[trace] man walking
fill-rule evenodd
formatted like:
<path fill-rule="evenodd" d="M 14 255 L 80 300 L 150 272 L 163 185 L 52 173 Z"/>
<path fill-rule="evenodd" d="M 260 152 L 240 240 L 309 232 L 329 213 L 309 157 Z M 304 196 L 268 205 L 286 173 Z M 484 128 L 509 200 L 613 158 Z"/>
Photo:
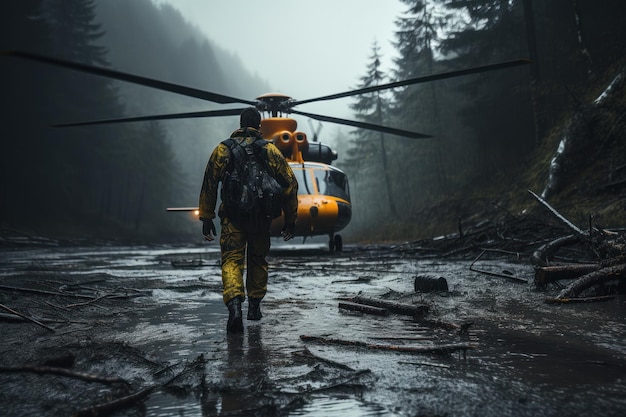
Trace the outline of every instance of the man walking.
<path fill-rule="evenodd" d="M 243 332 L 242 305 L 247 291 L 248 303 L 247 320 L 260 320 L 262 316 L 260 304 L 267 291 L 268 265 L 266 258 L 270 248 L 270 230 L 272 219 L 276 214 L 257 212 L 243 214 L 223 202 L 232 200 L 228 194 L 233 187 L 224 187 L 224 183 L 233 172 L 237 159 L 247 155 L 240 150 L 246 148 L 247 154 L 258 153 L 260 164 L 280 185 L 282 192 L 277 196 L 285 221 L 282 234 L 285 241 L 293 237 L 297 213 L 297 194 L 298 184 L 291 168 L 278 148 L 263 138 L 260 132 L 261 115 L 255 108 L 251 107 L 244 110 L 240 116 L 240 128 L 232 133 L 230 139 L 222 142 L 213 151 L 206 168 L 199 201 L 199 217 L 203 224 L 203 235 L 207 241 L 212 241 L 216 235 L 216 229 L 214 223 L 218 184 L 222 183 L 222 201 L 218 213 L 221 223 L 220 247 L 221 251 L 223 291 L 223 299 L 229 310 L 227 332 L 234 333 Z M 244 286 L 243 275 L 244 265 L 247 269 L 246 281 Z"/>

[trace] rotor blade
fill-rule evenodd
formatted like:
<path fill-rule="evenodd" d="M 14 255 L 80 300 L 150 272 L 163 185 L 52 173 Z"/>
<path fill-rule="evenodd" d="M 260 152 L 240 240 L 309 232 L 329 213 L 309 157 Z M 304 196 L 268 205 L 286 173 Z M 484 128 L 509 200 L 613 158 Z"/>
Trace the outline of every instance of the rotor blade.
<path fill-rule="evenodd" d="M 233 103 L 243 103 L 255 106 L 257 102 L 227 96 L 193 88 L 126 73 L 99 67 L 59 59 L 22 51 L 1 51 L 0 55 L 11 56 L 28 60 L 45 63 L 50 65 L 68 68 L 83 72 L 102 76 L 150 87 L 183 95 L 222 104 Z"/>
<path fill-rule="evenodd" d="M 387 89 L 406 86 L 421 83 L 477 73 L 501 69 L 516 66 L 532 63 L 527 59 L 517 59 L 519 60 L 508 61 L 499 63 L 469 68 L 461 70 L 429 75 L 410 79 L 402 81 L 393 82 L 344 92 L 305 100 L 293 101 L 290 103 L 292 106 L 319 101 L 330 100 L 368 93 Z"/>
<path fill-rule="evenodd" d="M 112 124 L 143 121 L 161 120 L 176 119 L 191 118 L 214 117 L 240 115 L 243 109 L 240 108 L 236 109 L 230 109 L 209 111 L 205 111 L 182 113 L 145 116 L 126 118 L 111 119 L 91 121 L 56 124 L 51 127 L 70 127 L 94 125 Z"/>
<path fill-rule="evenodd" d="M 368 123 L 350 120 L 315 114 L 298 111 L 292 109 L 291 113 L 297 114 L 317 120 L 361 128 L 410 138 L 419 139 L 432 138 L 432 136 L 415 132 L 402 130 Z"/>

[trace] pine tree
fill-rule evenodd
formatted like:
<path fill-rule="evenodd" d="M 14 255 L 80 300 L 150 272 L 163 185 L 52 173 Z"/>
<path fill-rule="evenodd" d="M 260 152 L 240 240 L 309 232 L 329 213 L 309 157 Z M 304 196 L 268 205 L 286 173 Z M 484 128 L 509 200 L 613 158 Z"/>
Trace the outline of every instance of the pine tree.
<path fill-rule="evenodd" d="M 5 103 L 0 116 L 2 122 L 3 136 L 0 157 L 0 221 L 13 226 L 26 224 L 41 217 L 40 197 L 36 191 L 42 188 L 42 179 L 46 179 L 50 174 L 48 159 L 51 148 L 43 138 L 47 129 L 42 121 L 46 120 L 49 104 L 42 99 L 42 92 L 46 85 L 43 71 L 30 63 L 2 57 L 2 76 L 0 86 Z M 46 48 L 41 43 L 50 36 L 47 26 L 33 18 L 39 12 L 40 0 L 23 0 L 4 3 L 0 16 L 0 50 L 10 50 L 14 49 L 36 51 Z"/>
<path fill-rule="evenodd" d="M 404 185 L 413 197 L 412 204 L 420 197 L 440 193 L 445 181 L 444 166 L 441 153 L 444 141 L 440 126 L 441 122 L 436 85 L 432 82 L 408 87 L 394 91 L 394 104 L 393 113 L 400 126 L 412 130 L 426 132 L 434 135 L 435 139 L 429 141 L 409 142 L 404 141 L 401 145 L 405 156 L 402 160 L 402 172 L 411 173 Z M 446 16 L 430 2 L 423 0 L 401 0 L 409 6 L 403 16 L 398 19 L 395 44 L 400 56 L 395 61 L 394 77 L 399 80 L 409 79 L 433 73 L 441 67 L 435 58 L 440 41 L 439 34 L 446 23 Z"/>
<path fill-rule="evenodd" d="M 474 149 L 477 159 L 475 165 L 475 174 L 489 174 L 511 166 L 520 160 L 520 156 L 529 153 L 534 145 L 534 121 L 529 87 L 530 83 L 528 68 L 516 68 L 491 72 L 487 74 L 463 77 L 464 86 L 460 87 L 459 91 L 465 93 L 467 104 L 460 114 L 468 128 L 468 138 Z M 452 2 L 447 4 L 454 14 L 467 17 L 466 24 L 457 26 L 442 42 L 442 52 L 455 58 L 449 60 L 450 65 L 460 68 L 466 68 L 509 60 L 527 56 L 527 45 L 525 31 L 526 26 L 523 14 L 523 5 L 521 1 L 499 0 L 477 0 L 470 2 Z"/>
<path fill-rule="evenodd" d="M 368 201 L 382 203 L 372 215 L 388 215 L 397 216 L 397 212 L 394 195 L 394 189 L 388 164 L 388 155 L 386 147 L 386 135 L 380 132 L 359 129 L 351 132 L 353 139 L 346 160 L 346 164 L 352 166 L 361 182 L 354 184 L 355 194 L 359 191 Z M 354 103 L 350 104 L 350 108 L 355 111 L 355 118 L 368 123 L 383 125 L 387 123 L 389 108 L 389 99 L 387 93 L 383 91 L 378 91 L 359 95 Z M 375 41 L 372 46 L 366 74 L 360 77 L 357 88 L 365 88 L 383 84 L 387 78 L 381 67 L 380 47 Z M 381 198 L 381 190 L 385 197 Z M 386 201 L 386 207 L 382 206 Z M 373 207 L 371 203 L 367 206 Z"/>
<path fill-rule="evenodd" d="M 70 128 L 52 130 L 47 137 L 54 145 L 50 158 L 53 183 L 46 187 L 52 193 L 47 198 L 55 200 L 58 217 L 71 217 L 73 222 L 80 222 L 81 218 L 97 215 L 106 216 L 110 214 L 103 210 L 102 200 L 111 199 L 110 190 L 100 186 L 101 180 L 113 181 L 117 173 L 110 169 L 111 161 L 106 159 L 108 149 L 119 146 L 119 140 L 111 140 L 111 128 Z M 95 21 L 94 1 L 90 0 L 43 0 L 37 18 L 47 26 L 50 32 L 45 53 L 47 55 L 72 61 L 101 66 L 106 65 L 106 49 L 96 43 L 103 33 Z M 119 117 L 123 112 L 110 80 L 103 77 L 98 77 L 58 68 L 51 68 L 46 71 L 47 88 L 42 96 L 49 101 L 49 113 L 47 118 L 49 122 L 93 120 L 105 117 Z"/>
<path fill-rule="evenodd" d="M 41 229 L 42 232 L 114 232 L 141 228 L 149 231 L 151 223 L 163 231 L 164 219 L 151 213 L 164 213 L 163 206 L 172 202 L 171 189 L 179 173 L 163 130 L 150 124 L 51 129 L 49 125 L 54 123 L 120 117 L 124 110 L 112 81 L 106 78 L 30 62 L 10 61 L 5 68 L 18 81 L 4 90 L 15 103 L 15 124 L 7 119 L 8 145 L 3 155 L 3 175 L 20 178 L 20 187 L 10 186 L 16 181 L 8 181 L 1 191 L 3 200 L 12 203 L 3 205 L 3 217 L 17 226 Z M 22 49 L 72 61 L 106 67 L 106 49 L 96 43 L 104 31 L 95 21 L 94 1 L 90 0 L 33 0 L 18 3 L 21 7 L 13 6 L 2 15 L 12 23 L 2 27 L 21 44 L 5 45 L 5 49 Z"/>

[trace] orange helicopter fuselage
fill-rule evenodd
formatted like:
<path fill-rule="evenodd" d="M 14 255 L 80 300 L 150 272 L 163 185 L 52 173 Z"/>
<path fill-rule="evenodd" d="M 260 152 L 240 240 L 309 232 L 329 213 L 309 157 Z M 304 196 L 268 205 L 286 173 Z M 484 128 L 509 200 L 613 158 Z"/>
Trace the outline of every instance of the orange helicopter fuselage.
<path fill-rule="evenodd" d="M 326 164 L 314 162 L 289 162 L 298 181 L 298 214 L 295 235 L 304 237 L 322 235 L 333 235 L 344 228 L 349 222 L 351 218 L 351 207 L 347 177 L 341 170 Z M 284 218 L 282 216 L 272 221 L 271 236 L 279 236 L 284 224 Z"/>
<path fill-rule="evenodd" d="M 328 147 L 316 142 L 310 144 L 305 133 L 297 131 L 297 123 L 294 119 L 285 117 L 271 117 L 261 120 L 261 130 L 264 138 L 273 142 L 281 151 L 288 161 L 298 181 L 298 216 L 295 235 L 304 237 L 322 235 L 328 235 L 333 236 L 335 232 L 342 230 L 349 222 L 351 218 L 351 209 L 350 196 L 347 176 L 339 169 L 330 165 L 330 161 L 337 157 Z M 272 221 L 271 236 L 279 236 L 285 220 L 282 216 Z"/>

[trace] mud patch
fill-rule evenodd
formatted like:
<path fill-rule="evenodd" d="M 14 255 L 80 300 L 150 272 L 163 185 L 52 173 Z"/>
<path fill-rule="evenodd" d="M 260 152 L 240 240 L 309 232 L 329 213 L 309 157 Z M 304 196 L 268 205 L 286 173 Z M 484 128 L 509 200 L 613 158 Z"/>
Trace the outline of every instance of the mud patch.
<path fill-rule="evenodd" d="M 269 292 L 262 305 L 264 317 L 260 322 L 245 322 L 245 334 L 230 338 L 225 332 L 227 312 L 222 302 L 219 255 L 215 249 L 154 247 L 46 249 L 4 250 L 0 259 L 0 303 L 42 323 L 45 327 L 6 312 L 0 319 L 2 367 L 49 366 L 101 378 L 115 378 L 124 382 L 87 381 L 73 377 L 22 370 L 0 373 L 0 393 L 4 415 L 71 415 L 92 406 L 143 393 L 113 414 L 117 416 L 199 416 L 222 415 L 313 416 L 353 415 L 378 416 L 452 415 L 501 416 L 570 416 L 586 414 L 621 415 L 626 403 L 624 323 L 626 319 L 624 299 L 595 305 L 555 306 L 542 302 L 548 294 L 534 289 L 532 285 L 482 275 L 469 269 L 470 261 L 421 259 L 385 246 L 363 248 L 346 246 L 341 254 L 330 254 L 324 249 L 292 250 L 288 248 L 272 251 Z M 378 316 L 339 309 L 340 297 L 375 297 L 395 302 L 429 306 L 425 318 L 396 314 Z M 368 349 L 367 345 L 382 344 L 403 347 L 424 347 L 467 342 L 473 349 L 444 355 L 411 353 Z M 421 275 L 445 276 L 449 292 L 415 293 L 413 277 Z M 524 263 L 504 258 L 482 262 L 481 267 L 528 277 L 533 273 Z M 352 341 L 353 345 L 336 345 L 303 341 L 301 335 Z M 193 266 L 176 267 L 172 260 L 197 259 Z"/>

